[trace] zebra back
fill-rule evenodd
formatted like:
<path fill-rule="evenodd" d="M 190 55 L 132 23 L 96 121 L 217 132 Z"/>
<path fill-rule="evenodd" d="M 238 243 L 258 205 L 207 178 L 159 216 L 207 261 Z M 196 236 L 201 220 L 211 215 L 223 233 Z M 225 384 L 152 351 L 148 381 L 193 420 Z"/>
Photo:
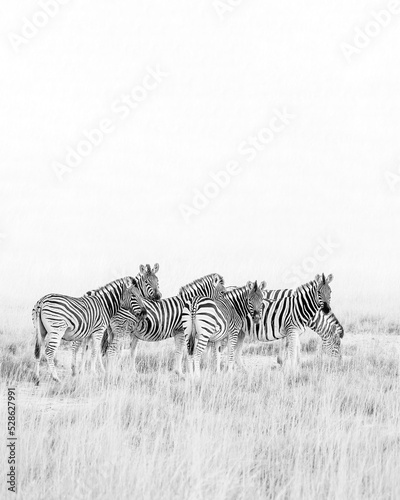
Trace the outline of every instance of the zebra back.
<path fill-rule="evenodd" d="M 218 274 L 214 273 L 195 280 L 187 285 L 181 287 L 178 293 L 179 297 L 185 302 L 189 301 L 193 298 L 197 296 L 204 296 L 212 298 L 217 296 L 222 292 L 220 291 L 225 291 L 224 280 L 222 276 Z"/>

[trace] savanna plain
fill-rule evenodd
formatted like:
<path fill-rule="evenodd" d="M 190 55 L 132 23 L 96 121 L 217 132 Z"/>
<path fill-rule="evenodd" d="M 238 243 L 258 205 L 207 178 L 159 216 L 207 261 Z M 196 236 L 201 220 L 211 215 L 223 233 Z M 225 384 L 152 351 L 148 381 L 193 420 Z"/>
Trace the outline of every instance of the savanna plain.
<path fill-rule="evenodd" d="M 10 325 L 0 332 L 2 435 L 6 434 L 6 399 L 8 387 L 17 387 L 17 498 L 28 499 L 295 499 L 373 499 L 400 499 L 400 384 L 399 380 L 400 326 L 379 316 L 341 317 L 345 330 L 342 346 L 343 360 L 333 360 L 319 355 L 319 338 L 311 332 L 302 335 L 302 355 L 300 367 L 294 372 L 285 372 L 275 361 L 280 346 L 276 343 L 263 344 L 245 340 L 244 357 L 247 373 L 241 372 L 215 374 L 212 358 L 204 360 L 201 381 L 181 380 L 173 373 L 173 341 L 158 344 L 140 343 L 135 373 L 127 350 L 123 352 L 120 367 L 112 376 L 86 374 L 73 378 L 70 372 L 70 345 L 64 341 L 58 356 L 58 372 L 62 380 L 60 384 L 50 381 L 45 361 L 41 364 L 42 382 L 37 388 L 32 381 L 34 328 L 19 329 Z M 6 494 L 6 444 L 3 438 L 2 466 L 3 489 Z"/>

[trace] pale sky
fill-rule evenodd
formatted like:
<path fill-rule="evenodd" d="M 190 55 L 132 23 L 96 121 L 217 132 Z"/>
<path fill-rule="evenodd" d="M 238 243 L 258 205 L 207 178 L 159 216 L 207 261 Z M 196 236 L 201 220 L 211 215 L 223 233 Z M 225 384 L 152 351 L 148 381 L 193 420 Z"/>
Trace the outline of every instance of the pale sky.
<path fill-rule="evenodd" d="M 333 273 L 332 298 L 342 308 L 361 303 L 379 313 L 385 303 L 400 304 L 399 264 L 400 150 L 400 3 L 354 0 L 282 1 L 278 4 L 259 0 L 246 0 L 232 8 L 228 0 L 117 1 L 72 0 L 52 11 L 52 17 L 42 16 L 44 2 L 25 1 L 0 5 L 0 55 L 3 69 L 0 84 L 1 187 L 0 244 L 1 300 L 29 306 L 48 291 L 76 295 L 124 275 L 136 274 L 141 263 L 160 263 L 160 285 L 165 297 L 177 293 L 179 286 L 205 274 L 219 271 L 229 284 L 241 285 L 251 279 L 265 280 L 270 288 L 290 287 L 312 279 L 318 272 Z M 107 131 L 86 157 L 59 181 L 53 165 L 67 164 L 68 147 L 77 152 L 80 142 L 102 123 Z M 198 191 L 211 193 L 206 207 L 193 214 L 193 199 Z M 235 165 L 235 175 L 221 173 L 228 185 L 217 189 L 211 176 L 229 167 Z M 259 133 L 264 140 L 252 154 L 244 152 Z M 365 34 L 354 41 L 359 29 Z M 393 13 L 379 15 L 390 7 Z M 122 104 L 128 95 L 131 104 Z M 377 24 L 376 15 L 386 26 Z"/>

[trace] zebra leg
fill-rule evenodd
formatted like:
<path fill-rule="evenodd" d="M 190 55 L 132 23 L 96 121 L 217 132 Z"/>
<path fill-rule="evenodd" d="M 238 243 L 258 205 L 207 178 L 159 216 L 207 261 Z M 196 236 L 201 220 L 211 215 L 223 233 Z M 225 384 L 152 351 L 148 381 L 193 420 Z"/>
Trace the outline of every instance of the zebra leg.
<path fill-rule="evenodd" d="M 73 344 L 73 351 L 76 343 L 76 357 L 78 360 L 76 364 L 77 364 L 77 370 L 80 374 L 85 371 L 87 360 L 88 353 L 89 349 L 89 343 L 91 340 L 91 338 L 85 338 L 84 340 L 74 341 Z M 79 351 L 82 347 L 81 353 L 82 352 L 79 362 L 79 358 L 77 355 Z"/>
<path fill-rule="evenodd" d="M 92 356 L 91 371 L 94 375 L 96 372 L 96 362 L 98 362 L 100 366 L 101 373 L 105 373 L 105 369 L 101 358 L 101 342 L 103 334 L 103 330 L 99 332 L 93 332 L 92 336 L 93 348 Z"/>
<path fill-rule="evenodd" d="M 233 371 L 235 352 L 235 348 L 238 340 L 238 332 L 236 329 L 235 331 L 229 334 L 229 354 L 228 367 L 229 373 Z"/>
<path fill-rule="evenodd" d="M 286 359 L 285 357 L 285 353 L 287 353 L 288 349 L 288 341 L 287 337 L 285 337 L 277 341 L 279 344 L 279 350 L 277 358 L 277 363 L 280 365 L 284 365 Z"/>
<path fill-rule="evenodd" d="M 242 356 L 242 352 L 245 336 L 244 330 L 240 330 L 237 341 L 236 352 L 235 356 L 237 365 L 244 371 L 246 371 L 246 369 L 243 363 Z"/>
<path fill-rule="evenodd" d="M 183 332 L 179 332 L 181 333 L 177 333 L 174 337 L 175 347 L 175 357 L 174 370 L 176 374 L 180 377 L 184 378 L 184 376 L 182 368 L 182 362 L 183 354 L 185 343 L 185 336 Z"/>
<path fill-rule="evenodd" d="M 108 343 L 106 351 L 103 350 L 103 358 L 106 358 L 106 369 L 107 373 L 114 375 L 117 367 L 117 362 L 118 360 L 117 355 L 120 354 L 121 356 L 121 352 L 119 349 L 118 340 L 115 336 L 114 339 L 109 343 Z"/>
<path fill-rule="evenodd" d="M 294 329 L 290 329 L 287 336 L 288 358 L 288 362 L 291 367 L 295 369 L 298 365 L 300 356 L 300 345 L 299 332 Z"/>
<path fill-rule="evenodd" d="M 72 355 L 71 366 L 72 376 L 75 376 L 76 374 L 76 363 L 77 355 L 81 346 L 82 342 L 80 341 L 73 341 L 72 344 Z"/>
<path fill-rule="evenodd" d="M 139 340 L 135 335 L 134 337 L 132 337 L 130 345 L 131 351 L 132 370 L 135 372 L 136 372 L 136 362 L 137 348 Z"/>
<path fill-rule="evenodd" d="M 222 348 L 221 343 L 222 342 L 218 341 L 213 344 L 215 356 L 216 364 L 216 372 L 219 373 L 221 372 L 221 350 Z"/>
<path fill-rule="evenodd" d="M 207 344 L 209 340 L 209 336 L 203 335 L 205 334 L 200 334 L 197 340 L 196 345 L 195 351 L 193 356 L 193 360 L 194 374 L 196 377 L 200 377 L 200 361 L 205 348 L 207 347 Z"/>
<path fill-rule="evenodd" d="M 45 349 L 45 353 L 47 360 L 50 374 L 54 381 L 61 382 L 57 374 L 54 363 L 54 358 L 58 347 L 61 341 L 62 336 L 62 332 L 50 332 L 48 337 L 48 341 Z"/>
<path fill-rule="evenodd" d="M 199 345 L 199 342 L 196 347 L 195 351 L 192 357 L 193 363 L 193 368 L 195 378 L 200 376 L 200 361 L 203 350 Z"/>

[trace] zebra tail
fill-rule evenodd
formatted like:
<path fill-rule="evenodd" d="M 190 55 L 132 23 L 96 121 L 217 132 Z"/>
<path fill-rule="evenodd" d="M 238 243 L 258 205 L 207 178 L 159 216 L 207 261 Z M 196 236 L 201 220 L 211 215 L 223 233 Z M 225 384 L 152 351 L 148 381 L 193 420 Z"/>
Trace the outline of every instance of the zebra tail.
<path fill-rule="evenodd" d="M 107 353 L 108 348 L 110 344 L 113 340 L 113 332 L 111 328 L 107 327 L 108 328 L 104 331 L 101 343 L 101 352 L 104 357 Z"/>
<path fill-rule="evenodd" d="M 37 361 L 40 359 L 41 351 L 41 345 L 43 344 L 44 338 L 46 334 L 46 331 L 40 317 L 41 309 L 41 302 L 37 302 L 32 312 L 32 317 L 35 328 L 35 344 L 34 355 Z"/>
<path fill-rule="evenodd" d="M 196 308 L 194 304 L 192 304 L 191 311 L 191 327 L 192 325 L 191 331 L 189 335 L 188 342 L 188 353 L 191 357 L 192 356 L 194 352 L 196 339 L 196 317 L 195 319 L 196 313 Z"/>

